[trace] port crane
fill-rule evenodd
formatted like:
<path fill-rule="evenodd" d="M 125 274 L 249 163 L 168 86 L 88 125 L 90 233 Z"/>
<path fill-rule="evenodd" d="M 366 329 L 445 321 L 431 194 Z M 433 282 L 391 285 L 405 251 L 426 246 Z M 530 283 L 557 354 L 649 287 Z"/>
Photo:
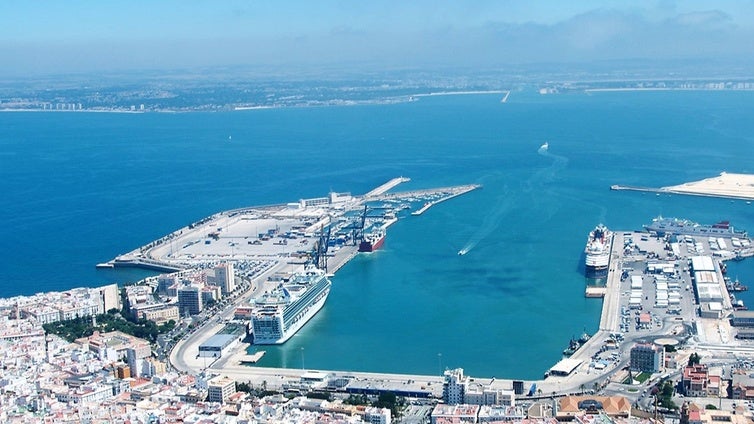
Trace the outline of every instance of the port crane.
<path fill-rule="evenodd" d="M 327 271 L 327 253 L 329 246 L 329 242 L 331 234 L 331 228 L 332 227 L 328 226 L 326 231 L 322 228 L 320 228 L 318 240 L 315 243 L 312 253 L 312 263 L 318 268 L 322 270 Z"/>
<path fill-rule="evenodd" d="M 361 215 L 360 224 L 354 227 L 352 231 L 352 242 L 354 246 L 358 243 L 363 240 L 364 234 L 364 227 L 365 227 L 368 210 L 368 206 L 364 204 L 364 209 Z"/>

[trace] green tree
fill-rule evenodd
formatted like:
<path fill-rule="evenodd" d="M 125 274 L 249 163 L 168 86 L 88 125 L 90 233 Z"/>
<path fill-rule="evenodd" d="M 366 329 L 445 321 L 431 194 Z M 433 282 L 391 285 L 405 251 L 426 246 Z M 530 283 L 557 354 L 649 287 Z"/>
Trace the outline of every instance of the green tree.
<path fill-rule="evenodd" d="M 690 355 L 688 365 L 691 366 L 700 364 L 701 357 L 700 356 L 698 353 L 695 352 Z"/>
<path fill-rule="evenodd" d="M 310 392 L 306 394 L 306 397 L 312 399 L 320 399 L 329 401 L 333 398 L 329 392 Z"/>
<path fill-rule="evenodd" d="M 393 392 L 384 392 L 379 395 L 377 400 L 371 405 L 378 408 L 385 408 L 390 409 L 393 416 L 396 417 L 400 414 L 398 409 L 399 403 L 397 395 Z"/>
<path fill-rule="evenodd" d="M 367 405 L 370 403 L 369 402 L 366 395 L 350 394 L 344 401 L 344 403 L 351 405 Z"/>
<path fill-rule="evenodd" d="M 246 382 L 238 382 L 240 383 L 236 383 L 236 387 L 237 391 L 248 393 L 252 393 L 252 387 Z"/>

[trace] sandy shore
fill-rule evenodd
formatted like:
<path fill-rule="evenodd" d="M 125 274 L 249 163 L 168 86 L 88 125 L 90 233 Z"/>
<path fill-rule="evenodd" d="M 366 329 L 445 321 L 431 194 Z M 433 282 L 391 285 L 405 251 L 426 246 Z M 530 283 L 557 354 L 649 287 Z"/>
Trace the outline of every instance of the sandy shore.
<path fill-rule="evenodd" d="M 748 174 L 736 174 L 721 172 L 720 176 L 674 186 L 663 187 L 662 190 L 668 191 L 681 194 L 688 194 L 732 198 L 745 199 L 754 200 L 754 175 Z"/>

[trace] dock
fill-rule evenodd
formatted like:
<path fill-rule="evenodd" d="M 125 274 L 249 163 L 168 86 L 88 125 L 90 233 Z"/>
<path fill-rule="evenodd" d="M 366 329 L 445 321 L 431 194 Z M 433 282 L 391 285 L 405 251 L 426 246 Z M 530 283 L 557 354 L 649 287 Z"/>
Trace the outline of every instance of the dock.
<path fill-rule="evenodd" d="M 239 358 L 239 363 L 242 364 L 254 364 L 258 362 L 266 353 L 266 351 L 259 351 L 251 355 L 244 355 Z"/>
<path fill-rule="evenodd" d="M 431 202 L 427 202 L 419 209 L 410 213 L 412 214 L 410 215 L 417 216 L 422 214 L 432 206 L 433 206 L 433 203 Z"/>
<path fill-rule="evenodd" d="M 590 298 L 602 298 L 606 295 L 607 291 L 606 287 L 591 286 L 587 286 L 585 292 L 585 297 Z"/>

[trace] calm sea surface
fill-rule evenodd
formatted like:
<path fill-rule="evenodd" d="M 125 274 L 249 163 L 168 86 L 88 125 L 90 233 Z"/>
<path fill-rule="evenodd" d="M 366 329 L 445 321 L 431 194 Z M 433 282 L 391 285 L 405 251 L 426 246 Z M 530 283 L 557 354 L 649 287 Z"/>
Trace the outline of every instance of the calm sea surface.
<path fill-rule="evenodd" d="M 322 196 L 331 190 L 361 194 L 397 175 L 413 178 L 400 189 L 481 183 L 485 188 L 434 207 L 420 217 L 408 217 L 391 227 L 383 250 L 356 258 L 335 275 L 328 304 L 302 331 L 282 347 L 268 348 L 262 366 L 433 374 L 446 367 L 464 367 L 470 375 L 533 379 L 559 360 L 570 337 L 597 330 L 602 301 L 584 298 L 583 250 L 587 234 L 600 221 L 617 230 L 638 229 L 657 215 L 685 217 L 705 224 L 728 218 L 738 227 L 754 232 L 754 206 L 741 201 L 609 191 L 610 184 L 665 186 L 715 176 L 722 171 L 754 173 L 754 119 L 754 92 L 632 92 L 544 96 L 521 92 L 502 104 L 498 95 L 437 96 L 406 104 L 179 114 L 0 113 L 0 247 L 0 297 L 137 280 L 149 274 L 141 271 L 95 270 L 94 265 L 142 245 L 188 223 L 221 210 Z M 731 264 L 732 275 L 754 285 L 754 261 Z M 548 154 L 537 153 L 542 143 L 549 142 Z M 464 257 L 456 254 L 463 246 L 472 248 Z"/>

